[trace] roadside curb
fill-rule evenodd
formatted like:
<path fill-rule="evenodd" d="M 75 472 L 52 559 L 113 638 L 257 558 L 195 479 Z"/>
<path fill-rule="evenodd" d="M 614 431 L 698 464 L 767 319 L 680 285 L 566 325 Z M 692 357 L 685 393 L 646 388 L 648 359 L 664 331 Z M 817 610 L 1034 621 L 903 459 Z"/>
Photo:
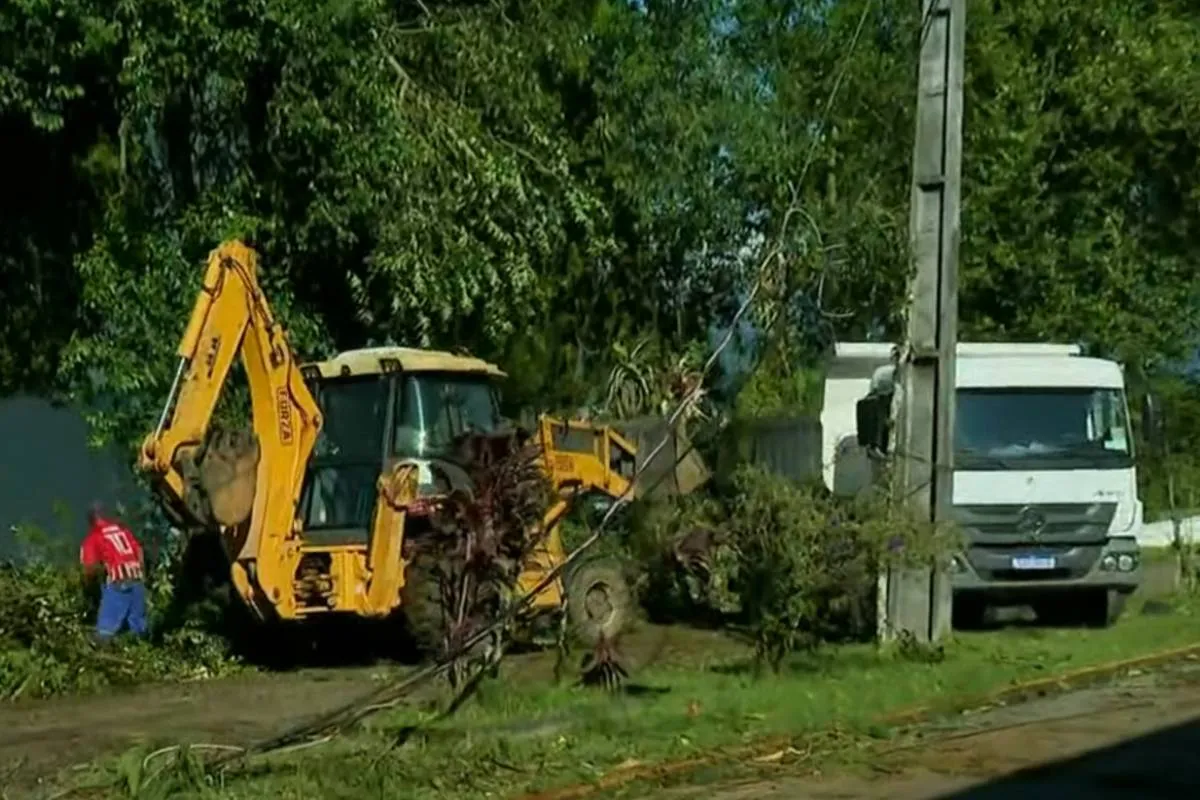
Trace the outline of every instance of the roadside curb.
<path fill-rule="evenodd" d="M 924 705 L 891 713 L 879 719 L 876 724 L 894 727 L 925 722 L 937 715 L 970 709 L 1025 701 L 1103 681 L 1130 670 L 1143 668 L 1147 669 L 1189 659 L 1200 659 L 1200 643 L 1129 659 L 1104 663 L 1038 679 L 1016 683 L 994 692 L 959 698 L 947 703 Z"/>
<path fill-rule="evenodd" d="M 1200 659 L 1200 643 L 1123 660 L 1108 662 L 1010 685 L 990 693 L 966 696 L 943 703 L 929 704 L 902 709 L 876 718 L 873 725 L 893 728 L 921 724 L 939 716 L 985 707 L 1018 703 L 1099 683 L 1135 669 L 1150 669 L 1181 661 Z M 515 800 L 574 800 L 618 788 L 634 781 L 665 778 L 723 761 L 761 758 L 793 745 L 802 736 L 771 736 L 739 748 L 715 751 L 684 760 L 647 763 L 633 761 L 617 766 L 593 782 L 519 795 Z"/>

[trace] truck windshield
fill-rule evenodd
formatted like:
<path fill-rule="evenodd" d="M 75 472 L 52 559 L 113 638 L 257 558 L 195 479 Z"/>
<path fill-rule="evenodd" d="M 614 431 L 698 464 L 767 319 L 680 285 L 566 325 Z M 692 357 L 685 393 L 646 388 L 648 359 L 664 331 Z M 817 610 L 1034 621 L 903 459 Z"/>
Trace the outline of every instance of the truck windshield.
<path fill-rule="evenodd" d="M 956 392 L 956 469 L 1079 469 L 1128 468 L 1132 462 L 1132 445 L 1123 390 L 1107 388 L 1040 388 L 1034 389 L 989 388 L 985 389 L 961 389 Z"/>
<path fill-rule="evenodd" d="M 418 373 L 404 376 L 401 385 L 392 446 L 394 455 L 411 458 L 443 458 L 449 455 L 455 439 L 467 432 L 492 433 L 499 427 L 501 421 L 496 391 L 487 376 L 450 373 Z"/>

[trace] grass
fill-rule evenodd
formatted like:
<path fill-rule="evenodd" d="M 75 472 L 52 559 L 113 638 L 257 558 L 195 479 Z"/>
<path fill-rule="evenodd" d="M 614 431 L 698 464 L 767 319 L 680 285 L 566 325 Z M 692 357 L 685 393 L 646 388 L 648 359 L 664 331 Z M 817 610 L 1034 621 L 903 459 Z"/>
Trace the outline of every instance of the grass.
<path fill-rule="evenodd" d="M 175 796 L 243 798 L 351 798 L 393 796 L 422 800 L 501 797 L 594 780 L 618 765 L 679 759 L 776 736 L 792 737 L 836 728 L 850 732 L 871 732 L 881 716 L 918 705 L 950 708 L 964 697 L 990 693 L 1012 684 L 1198 642 L 1195 603 L 1179 603 L 1172 614 L 1142 615 L 1136 606 L 1111 630 L 1016 628 L 958 636 L 947 648 L 941 663 L 921 663 L 864 646 L 835 647 L 815 656 L 792 659 L 780 674 L 755 675 L 743 646 L 727 640 L 716 649 L 709 634 L 700 649 L 688 653 L 685 641 L 677 641 L 657 662 L 636 674 L 641 692 L 614 696 L 566 686 L 551 686 L 530 676 L 543 671 L 521 661 L 516 670 L 527 676 L 486 685 L 477 699 L 448 721 L 432 724 L 401 744 L 401 731 L 422 719 L 422 709 L 408 709 L 374 717 L 364 730 L 307 751 L 266 757 L 222 777 L 218 789 L 195 782 L 196 770 L 172 770 Z"/>
<path fill-rule="evenodd" d="M 1141 549 L 1141 558 L 1143 563 L 1150 564 L 1154 564 L 1176 560 L 1176 552 L 1173 547 L 1143 546 Z"/>

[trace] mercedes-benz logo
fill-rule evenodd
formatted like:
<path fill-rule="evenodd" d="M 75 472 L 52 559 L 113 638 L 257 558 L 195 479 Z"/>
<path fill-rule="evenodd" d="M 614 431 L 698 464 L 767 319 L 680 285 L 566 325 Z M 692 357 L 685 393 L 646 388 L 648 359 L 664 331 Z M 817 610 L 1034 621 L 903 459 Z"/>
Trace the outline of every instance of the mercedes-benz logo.
<path fill-rule="evenodd" d="M 1020 511 L 1016 526 L 1017 531 L 1021 534 L 1033 538 L 1037 538 L 1045 527 L 1046 523 L 1046 518 L 1040 511 L 1031 506 L 1027 506 Z"/>

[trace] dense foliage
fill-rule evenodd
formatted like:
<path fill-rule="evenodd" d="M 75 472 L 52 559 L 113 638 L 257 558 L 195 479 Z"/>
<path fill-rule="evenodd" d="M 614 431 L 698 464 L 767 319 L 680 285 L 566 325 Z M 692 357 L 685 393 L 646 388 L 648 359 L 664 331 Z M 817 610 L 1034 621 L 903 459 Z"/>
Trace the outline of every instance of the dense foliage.
<path fill-rule="evenodd" d="M 650 615 L 662 618 L 684 615 L 693 620 L 707 615 L 715 621 L 745 625 L 754 637 L 761 662 L 776 667 L 793 651 L 814 649 L 823 642 L 874 637 L 875 633 L 875 587 L 880 568 L 924 563 L 953 551 L 959 543 L 955 529 L 936 529 L 915 519 L 906 508 L 895 503 L 886 484 L 857 498 L 836 498 L 820 485 L 801 485 L 757 467 L 743 466 L 721 490 L 668 501 L 645 500 L 635 510 L 624 532 L 626 552 L 642 569 L 641 593 Z"/>
<path fill-rule="evenodd" d="M 1200 393 L 1193 382 L 1182 378 L 1163 376 L 1149 383 L 1160 403 L 1164 424 L 1164 452 L 1141 460 L 1143 467 L 1139 473 L 1141 495 L 1146 506 L 1148 519 L 1161 519 L 1172 515 L 1193 516 L 1200 512 Z M 1139 436 L 1144 452 L 1149 452 L 1149 445 L 1144 436 Z"/>
<path fill-rule="evenodd" d="M 59 390 L 97 406 L 100 436 L 128 440 L 144 427 L 170 378 L 171 354 L 205 252 L 225 235 L 248 235 L 264 250 L 265 284 L 305 353 L 384 340 L 466 346 L 507 363 L 518 395 L 560 405 L 600 399 L 605 375 L 644 337 L 679 357 L 705 342 L 743 292 L 763 238 L 773 236 L 792 202 L 805 212 L 786 242 L 791 267 L 771 288 L 786 312 L 778 331 L 790 349 L 777 370 L 829 339 L 897 331 L 902 309 L 918 4 L 891 0 L 639 2 L 384 2 L 380 0 L 104 3 L 15 0 L 0 8 L 0 115 L 5 173 L 15 177 L 0 216 L 4 316 L 0 338 L 0 390 Z M 1134 4 L 1110 0 L 1068 7 L 1045 0 L 969 4 L 962 310 L 963 336 L 1079 339 L 1152 370 L 1188 354 L 1197 340 L 1197 182 L 1200 90 L 1192 78 L 1200 44 L 1197 10 L 1182 1 Z"/>

